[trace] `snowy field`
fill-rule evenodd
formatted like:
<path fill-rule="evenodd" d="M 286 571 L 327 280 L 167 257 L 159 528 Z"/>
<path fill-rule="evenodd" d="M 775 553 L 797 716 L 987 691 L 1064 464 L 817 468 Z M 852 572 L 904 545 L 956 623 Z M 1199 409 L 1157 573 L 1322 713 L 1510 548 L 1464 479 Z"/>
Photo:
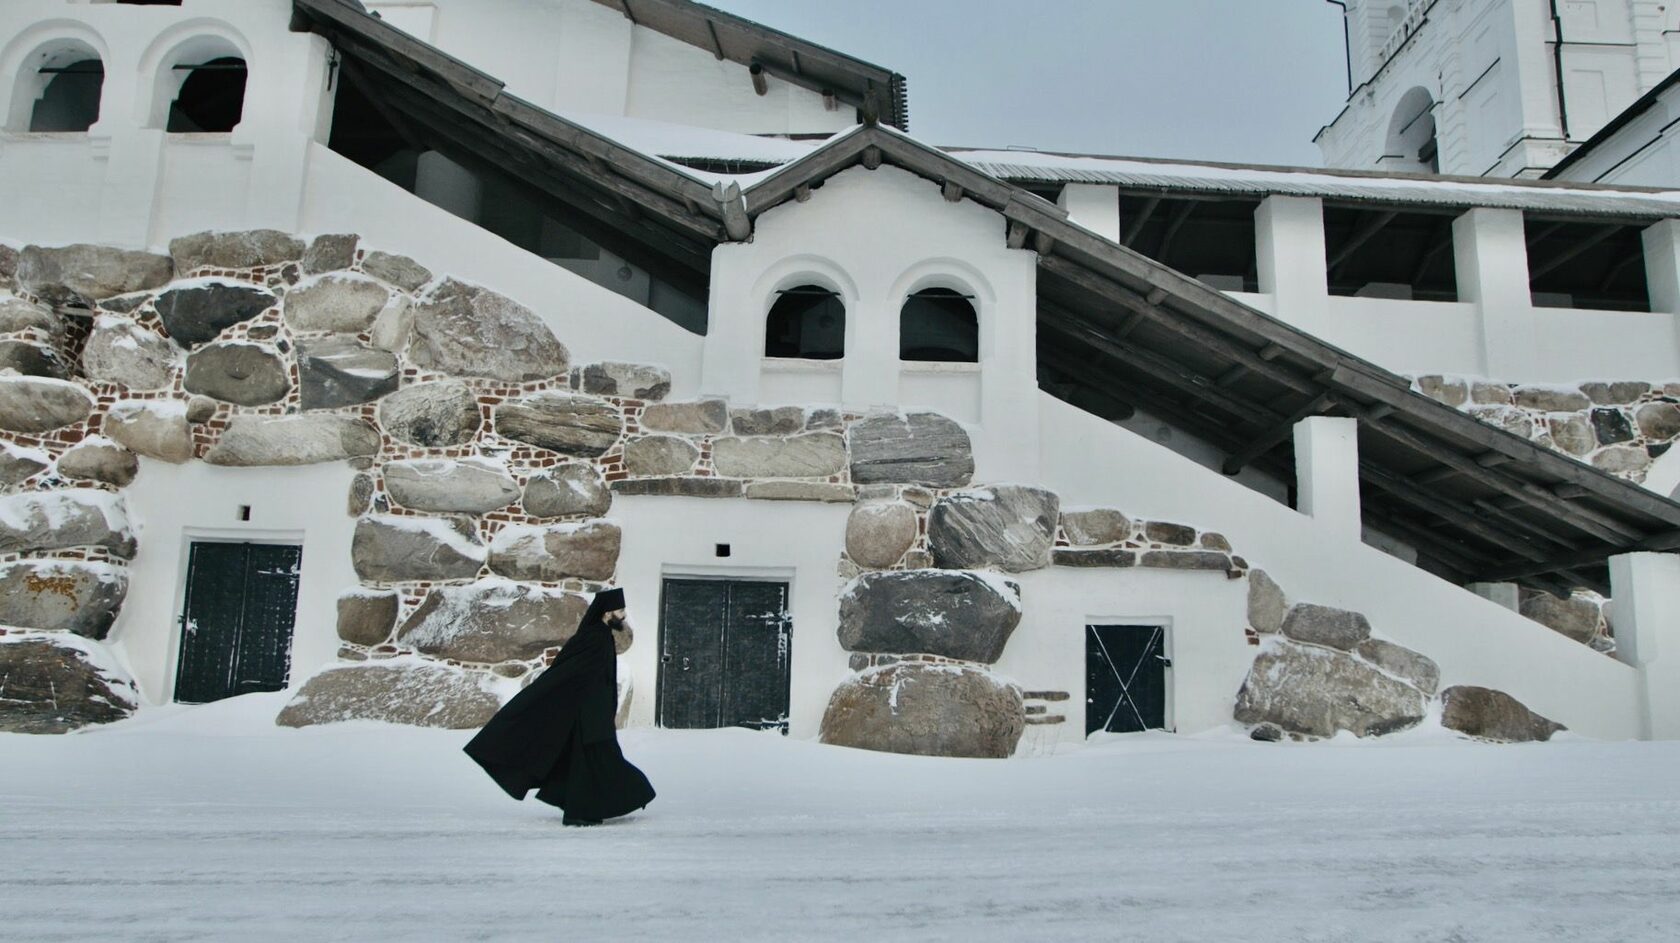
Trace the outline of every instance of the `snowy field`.
<path fill-rule="evenodd" d="M 252 696 L 207 707 L 158 709 L 112 729 L 60 738 L 0 735 L 0 939 L 36 943 L 60 940 L 806 940 L 1615 941 L 1680 939 L 1680 743 L 1602 743 L 1564 739 L 1545 746 L 1489 746 L 1418 733 L 1381 743 L 1253 744 L 1230 734 L 1202 738 L 1118 737 L 1064 756 L 998 762 L 917 759 L 830 748 L 749 731 L 629 731 L 622 741 L 662 794 L 646 812 L 593 830 L 564 829 L 550 807 L 509 801 L 458 751 L 467 733 L 353 725 L 295 731 L 270 727 L 277 696 Z"/>

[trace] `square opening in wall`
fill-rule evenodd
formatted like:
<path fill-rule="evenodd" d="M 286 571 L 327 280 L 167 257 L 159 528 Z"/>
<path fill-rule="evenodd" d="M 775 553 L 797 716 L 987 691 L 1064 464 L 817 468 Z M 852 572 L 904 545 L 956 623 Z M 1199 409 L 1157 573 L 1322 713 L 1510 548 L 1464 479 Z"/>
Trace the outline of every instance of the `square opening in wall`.
<path fill-rule="evenodd" d="M 251 505 L 239 505 L 238 510 L 238 521 L 247 522 L 251 519 Z"/>
<path fill-rule="evenodd" d="M 715 545 L 715 556 L 719 558 L 726 558 L 731 556 L 731 545 L 727 543 L 719 543 Z"/>

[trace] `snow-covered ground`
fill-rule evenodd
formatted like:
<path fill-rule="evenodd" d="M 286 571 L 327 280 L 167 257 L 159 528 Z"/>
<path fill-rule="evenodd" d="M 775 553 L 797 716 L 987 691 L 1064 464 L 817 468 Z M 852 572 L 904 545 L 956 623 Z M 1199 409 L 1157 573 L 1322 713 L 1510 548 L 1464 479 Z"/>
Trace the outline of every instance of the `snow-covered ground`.
<path fill-rule="evenodd" d="M 842 750 L 751 731 L 628 731 L 621 740 L 661 792 L 647 812 L 592 830 L 564 829 L 550 807 L 509 801 L 458 751 L 467 734 L 358 724 L 293 731 L 270 726 L 282 696 L 253 696 L 202 708 L 159 708 L 111 729 L 59 738 L 0 735 L 0 939 L 44 943 L 56 940 L 724 940 L 905 939 L 1311 941 L 1680 940 L 1680 743 L 1603 743 L 1563 739 L 1548 745 L 1486 746 L 1423 732 L 1380 743 L 1256 744 L 1228 735 L 1118 737 L 1064 756 L 1006 761 L 929 760 Z"/>

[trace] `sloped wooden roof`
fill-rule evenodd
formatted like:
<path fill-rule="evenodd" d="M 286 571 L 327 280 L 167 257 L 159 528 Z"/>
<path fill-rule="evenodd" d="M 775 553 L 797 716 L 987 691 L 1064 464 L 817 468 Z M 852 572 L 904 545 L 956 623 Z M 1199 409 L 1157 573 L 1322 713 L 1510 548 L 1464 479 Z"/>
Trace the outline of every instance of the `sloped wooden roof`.
<path fill-rule="evenodd" d="M 533 182 L 688 265 L 703 265 L 718 242 L 749 239 L 755 218 L 785 202 L 804 198 L 831 175 L 854 166 L 894 165 L 940 185 L 948 200 L 973 199 L 1005 217 L 1009 245 L 1038 252 L 1039 362 L 1044 371 L 1166 420 L 1225 451 L 1227 471 L 1253 465 L 1293 481 L 1292 427 L 1307 415 L 1341 415 L 1358 419 L 1363 509 L 1367 525 L 1417 548 L 1421 566 L 1457 582 L 1514 580 L 1555 590 L 1573 586 L 1608 589 L 1607 558 L 1634 550 L 1680 550 L 1680 504 L 1466 415 L 1412 391 L 1407 380 L 1070 222 L 1056 205 L 896 131 L 872 124 L 844 134 L 742 191 L 732 185 L 711 185 L 502 92 L 501 83 L 354 9 L 347 0 L 294 0 L 299 26 L 331 38 L 348 65 L 374 77 L 404 115 L 493 157 Z"/>

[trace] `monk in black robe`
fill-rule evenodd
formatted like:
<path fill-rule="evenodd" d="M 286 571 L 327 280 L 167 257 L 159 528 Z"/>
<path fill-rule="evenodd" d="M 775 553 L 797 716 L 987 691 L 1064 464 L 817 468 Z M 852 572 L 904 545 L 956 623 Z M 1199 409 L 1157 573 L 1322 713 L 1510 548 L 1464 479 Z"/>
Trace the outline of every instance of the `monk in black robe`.
<path fill-rule="evenodd" d="M 575 634 L 564 645 L 551 666 L 500 709 L 464 749 L 511 796 L 522 801 L 533 787 L 539 800 L 561 808 L 567 825 L 592 825 L 645 807 L 656 795 L 644 774 L 624 758 L 616 739 L 615 718 L 617 700 L 616 655 L 612 630 L 626 625 L 623 590 L 615 589 L 597 593 Z"/>

